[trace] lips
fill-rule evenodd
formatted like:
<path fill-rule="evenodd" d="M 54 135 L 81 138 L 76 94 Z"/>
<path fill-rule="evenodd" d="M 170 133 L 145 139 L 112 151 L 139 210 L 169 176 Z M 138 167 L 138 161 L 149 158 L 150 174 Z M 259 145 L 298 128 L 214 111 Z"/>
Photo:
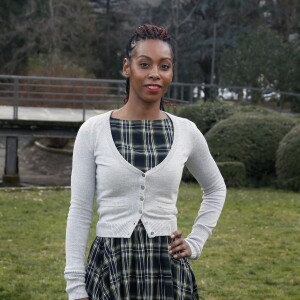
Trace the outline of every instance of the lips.
<path fill-rule="evenodd" d="M 160 90 L 162 86 L 157 84 L 148 84 L 150 85 L 146 85 L 146 87 L 149 91 L 154 92 L 156 92 Z"/>

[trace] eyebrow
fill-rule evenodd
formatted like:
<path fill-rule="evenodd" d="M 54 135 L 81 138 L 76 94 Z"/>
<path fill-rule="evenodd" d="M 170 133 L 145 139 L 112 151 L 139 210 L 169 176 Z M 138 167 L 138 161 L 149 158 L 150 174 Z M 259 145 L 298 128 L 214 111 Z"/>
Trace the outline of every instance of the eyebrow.
<path fill-rule="evenodd" d="M 152 58 L 146 55 L 140 55 L 135 58 L 146 58 L 150 60 L 152 60 Z M 172 62 L 172 58 L 170 57 L 164 57 L 160 59 L 161 61 L 164 60 L 171 60 Z"/>

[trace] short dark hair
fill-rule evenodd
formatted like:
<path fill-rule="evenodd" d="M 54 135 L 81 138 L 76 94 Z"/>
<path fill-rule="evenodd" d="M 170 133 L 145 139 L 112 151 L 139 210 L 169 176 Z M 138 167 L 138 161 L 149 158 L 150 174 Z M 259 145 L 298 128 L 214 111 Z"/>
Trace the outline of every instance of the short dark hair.
<path fill-rule="evenodd" d="M 173 56 L 173 62 L 175 58 L 175 52 L 173 40 L 169 34 L 166 28 L 154 25 L 145 24 L 140 26 L 136 28 L 135 32 L 130 39 L 126 47 L 126 57 L 129 58 L 131 57 L 131 53 L 132 51 L 135 47 L 137 42 L 141 40 L 153 39 L 154 40 L 160 40 L 165 42 L 168 43 L 171 49 Z"/>

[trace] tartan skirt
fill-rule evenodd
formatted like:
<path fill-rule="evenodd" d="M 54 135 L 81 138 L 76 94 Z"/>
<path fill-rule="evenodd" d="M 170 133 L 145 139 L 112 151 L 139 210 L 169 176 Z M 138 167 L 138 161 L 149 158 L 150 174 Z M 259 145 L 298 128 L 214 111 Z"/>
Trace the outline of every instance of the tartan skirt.
<path fill-rule="evenodd" d="M 199 299 L 195 277 L 191 268 L 188 258 L 174 259 L 168 252 L 168 245 L 171 241 L 171 238 L 167 236 L 158 236 L 153 238 L 149 238 L 141 221 L 140 221 L 134 231 L 130 238 L 110 238 L 96 237 L 91 247 L 88 259 L 86 274 L 86 289 L 90 300 L 194 300 Z"/>

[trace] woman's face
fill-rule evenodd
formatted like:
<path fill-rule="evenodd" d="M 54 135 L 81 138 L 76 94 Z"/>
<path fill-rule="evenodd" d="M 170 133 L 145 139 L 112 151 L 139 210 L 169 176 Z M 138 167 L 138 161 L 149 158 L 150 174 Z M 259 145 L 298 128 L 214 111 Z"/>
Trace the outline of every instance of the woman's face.
<path fill-rule="evenodd" d="M 160 40 L 148 40 L 138 41 L 133 51 L 130 60 L 126 59 L 124 60 L 123 71 L 124 75 L 130 79 L 130 86 L 129 101 L 141 101 L 149 103 L 158 102 L 165 93 L 173 77 L 173 54 L 169 45 L 169 44 Z"/>

